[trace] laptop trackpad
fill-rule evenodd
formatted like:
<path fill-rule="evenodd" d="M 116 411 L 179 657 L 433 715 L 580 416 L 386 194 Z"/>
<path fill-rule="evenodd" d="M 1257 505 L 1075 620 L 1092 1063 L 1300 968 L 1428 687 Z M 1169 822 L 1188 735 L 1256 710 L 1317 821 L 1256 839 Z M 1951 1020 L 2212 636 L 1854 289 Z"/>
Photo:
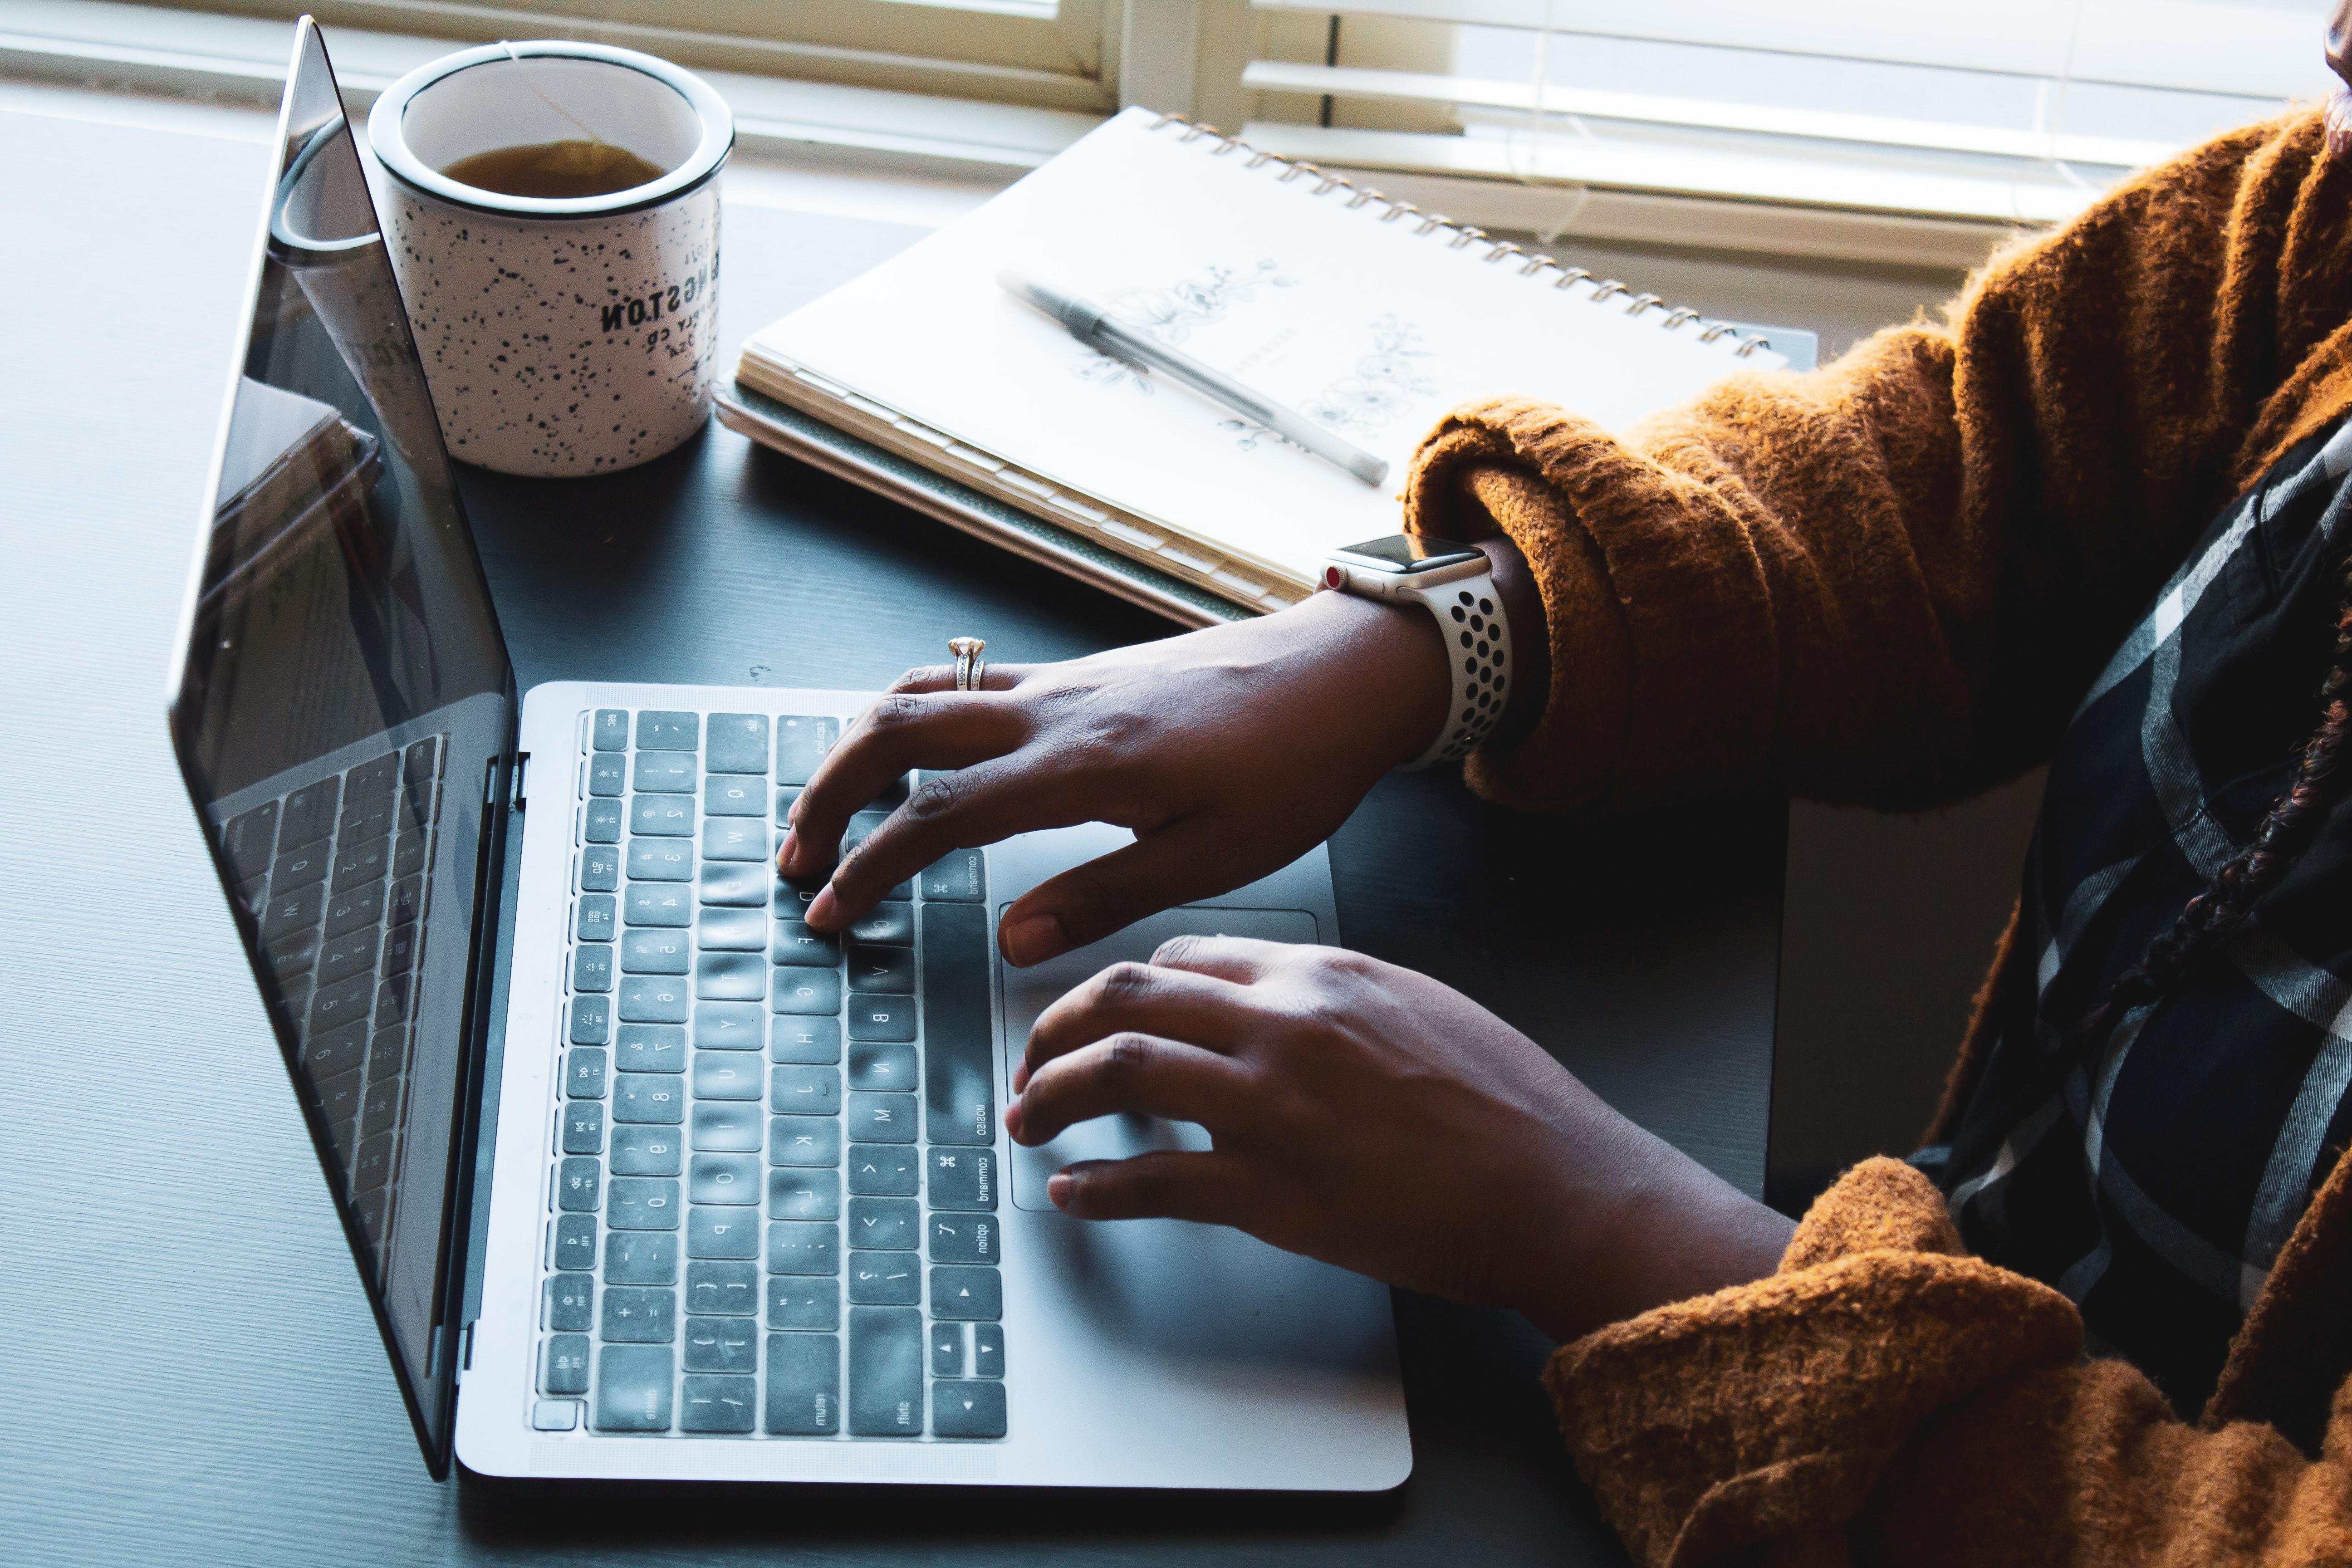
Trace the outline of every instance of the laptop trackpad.
<path fill-rule="evenodd" d="M 1051 1003 L 1115 962 L 1148 960 L 1163 941 L 1181 934 L 1222 934 L 1286 942 L 1313 943 L 1319 939 L 1314 916 L 1304 910 L 1186 906 L 1147 918 L 1099 942 L 1025 970 L 999 963 L 1003 990 L 1008 1070 L 1025 1047 L 1034 1021 Z M 1032 1149 L 1013 1144 L 1010 1155 L 1013 1201 L 1021 1209 L 1052 1211 L 1045 1184 L 1054 1173 L 1078 1160 L 1122 1158 L 1146 1151 L 1174 1149 L 1208 1150 L 1210 1136 L 1199 1125 L 1134 1115 L 1103 1117 L 1071 1128 L 1046 1144 Z"/>

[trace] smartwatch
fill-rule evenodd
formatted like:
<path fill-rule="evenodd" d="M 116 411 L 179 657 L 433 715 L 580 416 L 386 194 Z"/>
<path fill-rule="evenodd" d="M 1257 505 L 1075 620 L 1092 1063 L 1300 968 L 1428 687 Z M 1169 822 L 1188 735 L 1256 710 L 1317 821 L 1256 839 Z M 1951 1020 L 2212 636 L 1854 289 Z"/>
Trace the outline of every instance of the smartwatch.
<path fill-rule="evenodd" d="M 1322 588 L 1402 604 L 1419 603 L 1435 616 L 1449 655 L 1453 700 L 1445 722 L 1428 748 L 1407 766 L 1407 771 L 1464 757 L 1485 739 L 1504 712 L 1508 672 L 1509 629 L 1486 554 L 1469 544 L 1425 536 L 1397 534 L 1343 547 L 1328 556 L 1321 580 Z"/>

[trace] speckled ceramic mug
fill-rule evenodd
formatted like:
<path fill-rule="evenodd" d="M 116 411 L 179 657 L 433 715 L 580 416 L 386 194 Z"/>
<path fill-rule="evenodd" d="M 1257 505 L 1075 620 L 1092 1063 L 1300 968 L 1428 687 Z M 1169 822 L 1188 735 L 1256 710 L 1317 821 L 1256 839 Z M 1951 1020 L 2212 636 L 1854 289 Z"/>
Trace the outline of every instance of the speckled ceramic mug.
<path fill-rule="evenodd" d="M 579 476 L 632 467 L 678 447 L 704 426 L 711 407 L 718 356 L 719 172 L 733 143 L 732 116 L 719 94 L 692 74 L 647 54 L 561 40 L 490 45 L 448 56 L 404 77 L 376 100 L 368 121 L 369 143 L 388 178 L 382 196 L 386 237 L 445 437 L 456 458 L 511 474 Z M 608 195 L 564 200 L 516 196 L 462 184 L 440 172 L 466 157 L 501 149 L 582 138 L 584 134 L 632 152 L 665 173 L 656 181 Z"/>

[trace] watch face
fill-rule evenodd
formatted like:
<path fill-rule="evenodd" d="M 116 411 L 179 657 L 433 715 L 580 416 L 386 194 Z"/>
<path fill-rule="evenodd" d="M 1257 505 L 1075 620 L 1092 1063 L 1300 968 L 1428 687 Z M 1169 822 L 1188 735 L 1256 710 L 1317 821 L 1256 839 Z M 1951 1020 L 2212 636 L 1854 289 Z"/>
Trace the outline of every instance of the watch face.
<path fill-rule="evenodd" d="M 1383 571 L 1411 574 L 1483 558 L 1483 553 L 1473 547 L 1454 541 L 1399 533 L 1342 547 L 1333 553 Z"/>

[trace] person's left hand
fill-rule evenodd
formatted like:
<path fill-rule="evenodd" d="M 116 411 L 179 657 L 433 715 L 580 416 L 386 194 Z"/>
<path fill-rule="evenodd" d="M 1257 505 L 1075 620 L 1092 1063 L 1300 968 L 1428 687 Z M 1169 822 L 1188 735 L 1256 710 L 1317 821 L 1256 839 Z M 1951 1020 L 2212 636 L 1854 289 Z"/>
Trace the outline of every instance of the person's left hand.
<path fill-rule="evenodd" d="M 1004 1121 L 1015 1142 L 1034 1146 L 1093 1116 L 1130 1111 L 1203 1124 L 1214 1142 L 1211 1152 L 1161 1152 L 1075 1165 L 1051 1178 L 1048 1195 L 1065 1212 L 1092 1219 L 1168 1216 L 1234 1226 L 1276 1245 L 1390 1281 L 1461 1300 L 1516 1307 L 1561 1340 L 1654 1305 L 1770 1273 L 1786 1242 L 1790 1225 L 1609 1109 L 1532 1041 L 1465 997 L 1428 977 L 1345 951 L 1227 938 L 1181 938 L 1163 944 L 1149 964 L 1116 964 L 1054 1004 L 1035 1023 Z"/>

